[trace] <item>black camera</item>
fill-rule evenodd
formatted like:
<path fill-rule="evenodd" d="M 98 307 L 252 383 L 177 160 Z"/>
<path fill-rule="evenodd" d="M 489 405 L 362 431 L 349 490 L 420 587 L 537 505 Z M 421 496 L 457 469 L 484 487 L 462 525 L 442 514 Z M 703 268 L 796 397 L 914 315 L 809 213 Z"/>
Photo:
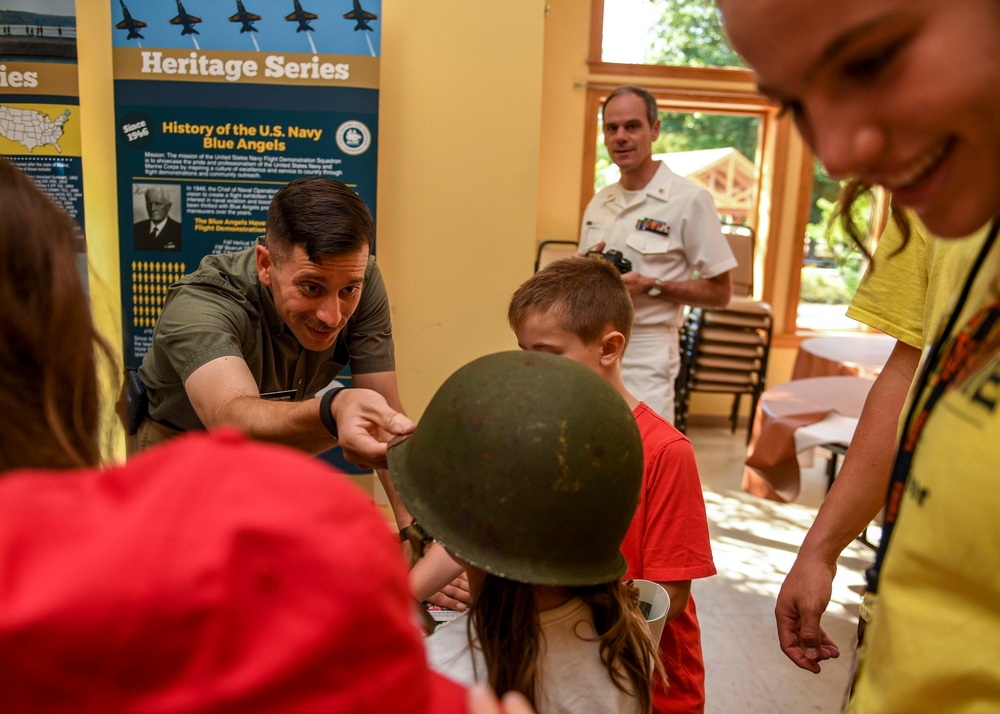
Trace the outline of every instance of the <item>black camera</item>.
<path fill-rule="evenodd" d="M 632 264 L 630 260 L 624 257 L 620 251 L 616 250 L 609 250 L 604 253 L 596 251 L 588 251 L 586 257 L 599 257 L 606 260 L 616 267 L 619 273 L 623 274 L 632 271 Z"/>

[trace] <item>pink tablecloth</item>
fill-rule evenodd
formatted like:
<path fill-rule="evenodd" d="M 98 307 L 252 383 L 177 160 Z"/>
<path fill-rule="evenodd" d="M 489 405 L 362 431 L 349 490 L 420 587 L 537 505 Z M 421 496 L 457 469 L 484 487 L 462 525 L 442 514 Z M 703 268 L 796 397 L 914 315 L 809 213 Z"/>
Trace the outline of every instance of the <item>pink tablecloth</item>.
<path fill-rule="evenodd" d="M 832 376 L 796 380 L 765 390 L 760 399 L 747 456 L 742 485 L 743 490 L 761 497 L 779 501 L 792 501 L 799 494 L 800 475 L 795 442 L 795 430 L 823 421 L 830 413 L 857 420 L 860 415 L 872 383 L 870 379 L 848 376 Z"/>
<path fill-rule="evenodd" d="M 883 367 L 896 343 L 895 339 L 885 335 L 865 334 L 867 335 L 843 335 L 816 337 L 803 340 L 797 354 L 792 376 L 793 380 L 826 376 L 859 376 L 874 379 Z"/>

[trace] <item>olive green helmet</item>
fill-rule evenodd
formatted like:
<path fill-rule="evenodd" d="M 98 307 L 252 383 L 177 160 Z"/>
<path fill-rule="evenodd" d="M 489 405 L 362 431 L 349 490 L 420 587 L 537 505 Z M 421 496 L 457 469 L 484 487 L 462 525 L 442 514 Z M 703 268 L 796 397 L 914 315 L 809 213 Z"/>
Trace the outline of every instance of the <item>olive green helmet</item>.
<path fill-rule="evenodd" d="M 546 585 L 592 585 L 621 578 L 627 567 L 619 549 L 639 500 L 643 466 L 642 445 L 634 417 L 621 395 L 595 372 L 565 357 L 533 352 L 503 352 L 478 359 L 455 372 L 434 395 L 413 435 L 389 447 L 388 462 L 394 483 L 404 504 L 422 527 L 452 553 L 489 573 L 516 581 Z"/>

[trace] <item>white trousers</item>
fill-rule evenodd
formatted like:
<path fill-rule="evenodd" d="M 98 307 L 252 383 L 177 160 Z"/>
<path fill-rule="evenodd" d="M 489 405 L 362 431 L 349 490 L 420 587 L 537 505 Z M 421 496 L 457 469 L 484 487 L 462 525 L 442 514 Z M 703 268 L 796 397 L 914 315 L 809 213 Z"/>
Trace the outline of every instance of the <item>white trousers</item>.
<path fill-rule="evenodd" d="M 623 379 L 626 387 L 634 396 L 648 405 L 670 423 L 674 423 L 674 385 L 680 366 L 678 331 L 676 327 L 633 325 L 630 341 L 623 358 Z"/>

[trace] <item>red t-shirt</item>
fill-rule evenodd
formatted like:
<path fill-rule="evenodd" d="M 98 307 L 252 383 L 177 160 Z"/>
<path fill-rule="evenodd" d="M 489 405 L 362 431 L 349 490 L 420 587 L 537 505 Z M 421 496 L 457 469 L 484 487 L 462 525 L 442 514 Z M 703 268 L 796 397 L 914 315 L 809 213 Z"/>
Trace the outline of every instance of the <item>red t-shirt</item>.
<path fill-rule="evenodd" d="M 644 461 L 643 488 L 635 515 L 620 549 L 629 564 L 625 579 L 643 579 L 658 582 L 681 581 L 707 577 L 715 574 L 703 494 L 692 447 L 688 439 L 643 402 L 633 410 L 643 443 Z M 699 626 L 694 600 L 691 596 L 684 611 L 665 626 L 660 643 L 660 650 L 670 686 L 666 692 L 659 681 L 654 688 L 654 710 L 657 714 L 703 712 L 705 702 L 703 661 Z"/>

